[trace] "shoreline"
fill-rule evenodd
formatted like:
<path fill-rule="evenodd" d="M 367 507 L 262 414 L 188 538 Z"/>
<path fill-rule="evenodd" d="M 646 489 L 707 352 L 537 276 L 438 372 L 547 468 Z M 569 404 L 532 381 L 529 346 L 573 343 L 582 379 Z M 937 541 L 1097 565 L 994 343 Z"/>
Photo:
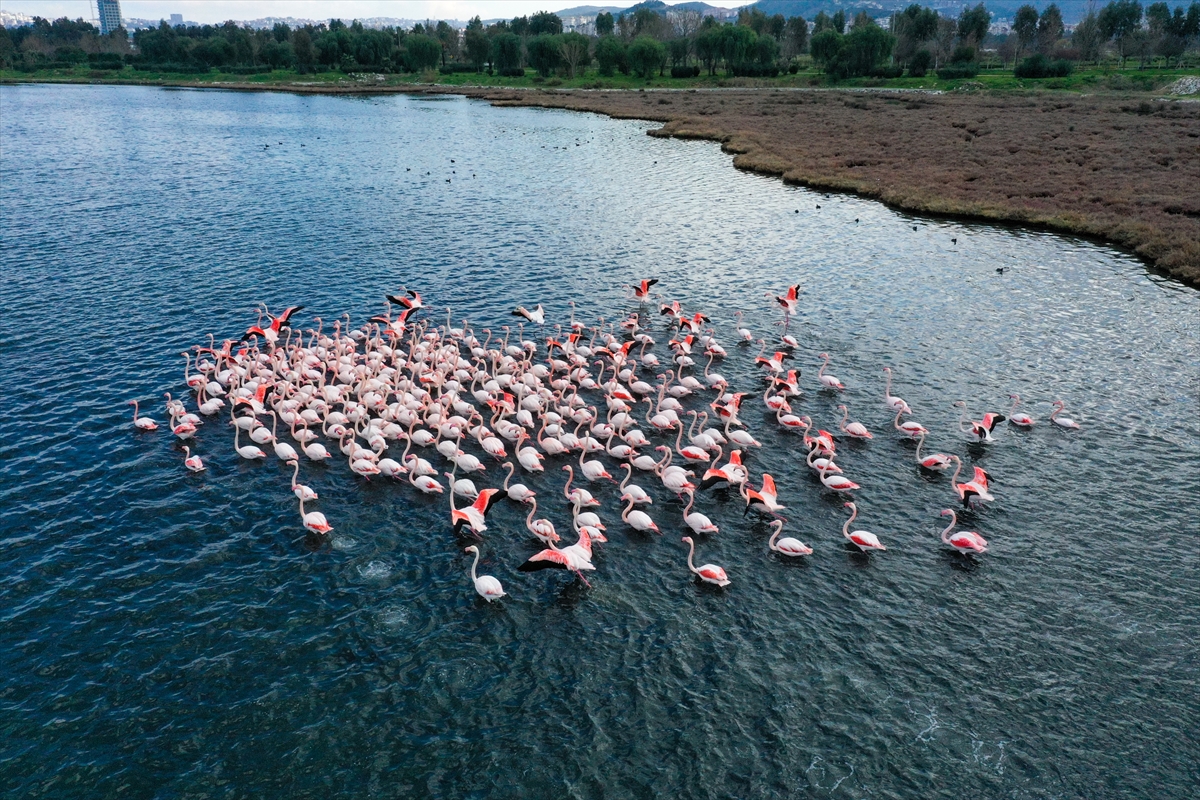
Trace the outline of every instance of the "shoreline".
<path fill-rule="evenodd" d="M 94 82 L 89 83 L 305 94 L 384 94 L 459 95 L 487 101 L 498 107 L 538 107 L 599 113 L 617 119 L 637 119 L 660 124 L 647 135 L 718 142 L 735 168 L 781 179 L 785 184 L 862 196 L 903 212 L 969 221 L 1008 224 L 1079 236 L 1125 249 L 1141 259 L 1149 269 L 1200 289 L 1200 127 L 1200 102 L 1149 102 L 1146 95 L 1002 95 L 888 88 L 840 88 L 574 89 L 518 88 L 430 84 L 380 85 L 172 81 Z"/>

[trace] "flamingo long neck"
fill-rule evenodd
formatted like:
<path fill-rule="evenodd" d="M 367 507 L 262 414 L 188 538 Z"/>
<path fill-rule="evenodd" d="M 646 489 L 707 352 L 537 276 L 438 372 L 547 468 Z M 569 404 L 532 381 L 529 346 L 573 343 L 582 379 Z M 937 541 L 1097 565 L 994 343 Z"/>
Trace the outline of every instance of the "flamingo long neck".
<path fill-rule="evenodd" d="M 903 413 L 903 410 L 898 410 L 897 414 L 894 421 L 894 425 L 895 429 L 899 430 L 903 430 L 900 424 L 900 418 Z"/>
<path fill-rule="evenodd" d="M 628 483 L 631 478 L 632 472 L 632 468 L 630 464 L 627 463 L 623 465 L 626 470 L 627 474 L 625 479 L 621 483 L 619 487 L 623 493 L 625 490 Z"/>
<path fill-rule="evenodd" d="M 1055 421 L 1058 414 L 1062 412 L 1064 406 L 1055 404 L 1055 410 L 1050 416 L 1051 421 Z"/>
<path fill-rule="evenodd" d="M 857 515 L 857 510 L 856 506 L 852 506 L 852 514 L 850 518 L 845 522 L 843 528 L 843 532 L 844 536 L 849 537 L 849 525 L 853 522 Z"/>
<path fill-rule="evenodd" d="M 472 564 L 471 573 L 472 581 L 477 583 L 478 579 L 476 573 L 477 565 L 480 558 L 480 552 L 478 548 L 474 548 L 474 560 Z"/>
<path fill-rule="evenodd" d="M 572 483 L 573 479 L 573 468 L 572 470 L 569 464 L 564 468 L 568 471 L 569 477 L 563 491 L 564 492 L 564 496 L 570 499 L 570 487 Z"/>
<path fill-rule="evenodd" d="M 885 391 L 885 399 L 891 397 L 892 374 L 890 370 L 887 370 L 887 383 Z"/>
<path fill-rule="evenodd" d="M 924 433 L 919 438 L 919 442 L 916 451 L 916 459 L 919 464 L 921 461 L 921 450 L 923 446 L 925 439 Z"/>
<path fill-rule="evenodd" d="M 958 477 L 962 469 L 962 463 L 961 459 L 955 458 L 957 465 L 955 471 L 951 477 L 951 481 L 952 485 L 956 483 Z"/>
<path fill-rule="evenodd" d="M 843 419 L 841 423 L 842 430 L 846 430 L 847 423 L 848 417 L 848 407 L 843 407 L 843 413 L 844 411 Z"/>
<path fill-rule="evenodd" d="M 951 509 L 951 523 L 941 532 L 941 539 L 943 543 L 950 544 L 949 537 L 950 532 L 955 526 L 957 521 L 955 512 Z"/>
<path fill-rule="evenodd" d="M 306 516 L 305 511 L 304 502 L 304 497 L 300 495 L 299 500 L 300 512 L 302 517 Z"/>
<path fill-rule="evenodd" d="M 503 490 L 507 493 L 509 490 L 509 483 L 514 472 L 514 468 L 511 462 L 505 462 L 505 467 L 507 467 L 507 474 L 503 486 Z"/>
<path fill-rule="evenodd" d="M 694 567 L 693 559 L 694 553 L 694 541 L 689 541 L 688 567 L 694 574 L 699 574 L 699 570 Z"/>
<path fill-rule="evenodd" d="M 297 485 L 299 463 L 297 460 L 294 465 L 294 470 L 292 478 L 291 487 L 294 491 Z"/>
<path fill-rule="evenodd" d="M 527 526 L 532 529 L 533 525 L 533 519 L 537 511 L 536 498 L 531 501 L 531 509 L 527 517 Z"/>
<path fill-rule="evenodd" d="M 682 440 L 683 428 L 681 424 L 678 429 L 677 434 L 676 450 L 682 454 Z"/>
<path fill-rule="evenodd" d="M 782 521 L 777 520 L 772 523 L 772 525 L 775 529 L 774 533 L 769 541 L 769 548 L 773 550 L 777 549 L 776 543 L 782 531 L 783 527 Z"/>
<path fill-rule="evenodd" d="M 667 448 L 664 458 L 658 465 L 655 470 L 660 477 L 663 473 L 663 472 L 670 464 L 672 457 L 672 452 Z"/>
<path fill-rule="evenodd" d="M 626 507 L 623 511 L 621 517 L 624 522 L 628 523 L 629 515 L 634 506 L 634 502 L 631 497 Z"/>

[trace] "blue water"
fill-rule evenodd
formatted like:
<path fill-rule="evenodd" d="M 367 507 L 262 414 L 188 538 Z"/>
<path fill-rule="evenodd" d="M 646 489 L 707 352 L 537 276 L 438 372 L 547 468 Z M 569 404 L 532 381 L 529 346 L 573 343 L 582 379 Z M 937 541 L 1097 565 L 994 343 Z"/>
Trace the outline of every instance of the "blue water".
<path fill-rule="evenodd" d="M 715 145 L 647 138 L 648 124 L 449 98 L 346 98 L 84 86 L 0 87 L 0 310 L 0 511 L 0 783 L 11 797 L 790 797 L 1193 797 L 1199 780 L 1197 498 L 1200 494 L 1200 292 L 1155 277 L 1122 251 L 1045 233 L 911 217 L 856 198 L 816 193 L 736 171 Z M 542 302 L 552 320 L 619 318 L 633 308 L 620 285 L 657 276 L 664 296 L 709 313 L 730 354 L 717 368 L 739 389 L 761 391 L 752 349 L 735 346 L 733 312 L 762 336 L 779 332 L 767 292 L 802 283 L 805 309 L 793 323 L 805 395 L 793 407 L 833 431 L 843 400 L 877 438 L 841 446 L 843 468 L 861 484 L 859 525 L 879 534 L 889 551 L 865 557 L 846 549 L 841 500 L 822 491 L 755 396 L 742 415 L 764 447 L 747 457 L 753 474 L 774 473 L 793 534 L 816 550 L 800 564 L 767 552 L 768 529 L 727 493 L 704 493 L 697 504 L 722 530 L 697 540 L 697 561 L 723 564 L 734 582 L 726 591 L 697 585 L 686 570 L 679 503 L 658 486 L 650 512 L 666 534 L 642 536 L 621 526 L 614 488 L 595 487 L 609 531 L 588 590 L 566 574 L 515 570 L 540 545 L 525 532 L 522 511 L 505 502 L 491 514 L 480 571 L 499 577 L 510 596 L 489 607 L 471 591 L 468 558 L 449 530 L 445 499 L 420 497 L 408 485 L 354 478 L 341 460 L 301 469 L 336 531 L 324 540 L 304 534 L 282 464 L 239 460 L 225 420 L 205 419 L 196 440 L 209 471 L 191 476 L 170 432 L 134 433 L 127 399 L 164 423 L 162 392 L 184 395 L 182 350 L 253 324 L 255 303 L 308 306 L 295 323 L 304 329 L 347 313 L 358 326 L 402 285 L 422 290 L 431 317 L 499 329 L 515 305 Z M 885 363 L 938 449 L 991 472 L 997 501 L 963 519 L 992 543 L 990 553 L 967 560 L 939 544 L 940 511 L 956 502 L 945 478 L 919 475 L 881 400 Z M 956 431 L 954 401 L 1003 412 L 1016 391 L 1040 424 L 1029 432 L 1002 426 L 992 446 L 969 445 Z M 557 461 L 523 481 L 546 499 L 539 512 L 568 528 Z M 849 389 L 839 398 L 815 391 L 821 350 Z M 1061 397 L 1084 428 L 1069 434 L 1047 425 L 1050 402 Z M 667 331 L 657 317 L 651 331 L 665 360 Z"/>

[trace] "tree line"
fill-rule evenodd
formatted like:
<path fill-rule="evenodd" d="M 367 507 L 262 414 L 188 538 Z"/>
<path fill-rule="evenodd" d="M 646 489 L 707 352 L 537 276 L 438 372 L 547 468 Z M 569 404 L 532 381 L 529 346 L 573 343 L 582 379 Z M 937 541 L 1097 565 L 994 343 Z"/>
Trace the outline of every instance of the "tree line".
<path fill-rule="evenodd" d="M 132 65 L 169 71 L 293 69 L 303 73 L 329 70 L 387 72 L 470 71 L 516 77 L 531 68 L 541 76 L 575 77 L 593 69 L 600 75 L 631 74 L 644 78 L 670 73 L 676 77 L 723 73 L 733 76 L 770 76 L 797 70 L 804 55 L 832 77 L 923 75 L 935 69 L 940 77 L 966 77 L 977 73 L 983 51 L 1015 66 L 1019 76 L 1038 77 L 1068 72 L 1075 61 L 1097 61 L 1109 51 L 1124 64 L 1128 58 L 1179 60 L 1200 39 L 1200 0 L 1185 8 L 1160 2 L 1144 7 L 1135 0 L 1115 0 L 1087 15 L 1068 36 L 1057 4 L 1039 12 L 1030 4 L 1017 10 L 1010 35 L 989 36 L 992 15 L 983 3 L 963 8 L 955 18 L 916 3 L 880 22 L 863 12 L 848 20 L 844 11 L 818 13 L 813 19 L 767 15 L 757 8 L 742 8 L 736 22 L 723 23 L 694 11 L 637 9 L 627 14 L 601 13 L 596 19 L 594 36 L 564 30 L 560 17 L 545 11 L 485 26 L 477 15 L 461 31 L 444 21 L 420 23 L 410 28 L 367 28 L 357 21 L 291 27 L 280 22 L 271 29 L 254 29 L 234 23 L 185 27 L 165 24 L 135 32 L 131 41 L 123 30 L 105 36 L 84 20 L 44 20 L 0 33 L 0 65 L 30 68 L 50 64 Z"/>

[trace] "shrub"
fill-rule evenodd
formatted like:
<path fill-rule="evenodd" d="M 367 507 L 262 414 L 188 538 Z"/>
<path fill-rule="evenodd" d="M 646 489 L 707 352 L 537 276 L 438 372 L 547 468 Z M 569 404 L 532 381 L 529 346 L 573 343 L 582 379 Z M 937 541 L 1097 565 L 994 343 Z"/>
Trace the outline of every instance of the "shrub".
<path fill-rule="evenodd" d="M 666 54 L 665 46 L 660 42 L 648 36 L 640 36 L 628 47 L 627 56 L 630 65 L 638 76 L 647 80 L 651 78 L 654 72 L 664 61 Z"/>
<path fill-rule="evenodd" d="M 973 78 L 978 75 L 979 68 L 977 64 L 971 63 L 950 64 L 951 65 L 937 69 L 936 74 L 939 79 L 946 80 Z"/>
<path fill-rule="evenodd" d="M 1016 78 L 1031 78 L 1036 79 L 1052 77 L 1065 77 L 1073 72 L 1073 65 L 1070 61 L 1064 60 L 1051 61 L 1041 54 L 1037 54 L 1025 59 L 1013 69 Z"/>
<path fill-rule="evenodd" d="M 791 62 L 788 67 L 788 73 L 793 75 L 798 73 L 799 69 L 799 64 L 796 62 Z"/>
<path fill-rule="evenodd" d="M 751 62 L 749 63 L 740 63 L 731 65 L 730 70 L 733 76 L 740 77 L 777 77 L 781 69 L 775 64 L 764 64 Z"/>
<path fill-rule="evenodd" d="M 873 70 L 871 74 L 874 77 L 884 78 L 888 79 L 901 77 L 904 71 L 903 68 L 897 65 L 888 65 Z"/>
<path fill-rule="evenodd" d="M 671 78 L 689 78 L 698 77 L 700 73 L 700 66 L 676 66 L 671 68 Z"/>
<path fill-rule="evenodd" d="M 524 68 L 518 67 L 506 68 L 499 69 L 495 72 L 501 77 L 525 77 L 526 73 Z"/>
<path fill-rule="evenodd" d="M 439 68 L 439 73 L 445 75 L 449 75 L 465 73 L 475 73 L 482 70 L 477 70 L 475 66 L 471 64 L 449 64 Z"/>
<path fill-rule="evenodd" d="M 968 45 L 959 45 L 954 51 L 951 59 L 951 63 L 957 64 L 974 62 L 976 59 L 976 53 L 975 48 Z"/>
<path fill-rule="evenodd" d="M 915 53 L 909 63 L 909 76 L 918 78 L 925 77 L 929 70 L 933 65 L 934 59 L 932 53 L 926 49 L 922 49 Z"/>

